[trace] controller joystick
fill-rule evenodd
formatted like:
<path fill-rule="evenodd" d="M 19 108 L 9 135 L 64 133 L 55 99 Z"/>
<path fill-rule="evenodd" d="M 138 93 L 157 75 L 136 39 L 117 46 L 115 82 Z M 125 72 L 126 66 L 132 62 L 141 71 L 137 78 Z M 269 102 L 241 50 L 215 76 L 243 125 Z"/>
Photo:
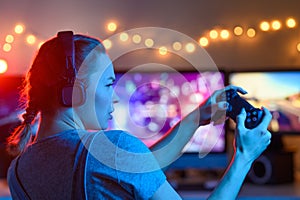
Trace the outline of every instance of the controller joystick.
<path fill-rule="evenodd" d="M 243 107 L 245 109 L 247 116 L 246 115 L 245 126 L 246 128 L 251 129 L 257 126 L 261 121 L 263 117 L 263 111 L 260 109 L 254 107 L 243 98 L 239 96 L 239 95 L 235 90 L 231 89 L 230 89 L 220 95 L 217 99 L 217 101 L 224 101 L 226 100 L 229 104 L 229 105 L 226 112 L 226 116 L 230 117 L 232 119 L 236 122 L 236 118 L 240 113 Z"/>

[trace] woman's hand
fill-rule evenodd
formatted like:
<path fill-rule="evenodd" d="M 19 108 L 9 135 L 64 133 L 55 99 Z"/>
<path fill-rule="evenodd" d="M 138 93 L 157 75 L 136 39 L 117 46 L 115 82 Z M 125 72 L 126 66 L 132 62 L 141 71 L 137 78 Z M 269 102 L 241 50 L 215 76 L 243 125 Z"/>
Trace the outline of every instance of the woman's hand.
<path fill-rule="evenodd" d="M 228 107 L 228 103 L 226 99 L 218 100 L 218 97 L 223 93 L 227 91 L 232 89 L 242 94 L 246 94 L 247 92 L 243 89 L 240 87 L 230 85 L 222 89 L 216 91 L 206 100 L 204 104 L 201 105 L 200 110 L 200 125 L 204 125 L 209 124 L 212 120 L 214 124 L 218 124 L 223 123 L 226 119 L 226 111 Z"/>
<path fill-rule="evenodd" d="M 237 117 L 237 121 L 235 137 L 235 147 L 236 153 L 244 155 L 243 156 L 247 162 L 253 162 L 267 147 L 270 144 L 271 140 L 271 134 L 267 129 L 272 117 L 271 113 L 265 108 L 263 108 L 264 114 L 262 121 L 258 126 L 252 129 L 247 129 L 245 126 L 246 112 L 243 108 L 241 112 Z"/>

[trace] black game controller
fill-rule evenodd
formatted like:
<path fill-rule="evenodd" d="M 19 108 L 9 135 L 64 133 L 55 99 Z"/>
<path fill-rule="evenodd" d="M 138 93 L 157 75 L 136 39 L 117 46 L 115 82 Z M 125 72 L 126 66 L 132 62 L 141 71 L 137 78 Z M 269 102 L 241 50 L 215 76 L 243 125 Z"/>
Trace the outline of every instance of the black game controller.
<path fill-rule="evenodd" d="M 249 129 L 251 129 L 257 126 L 261 121 L 263 117 L 263 111 L 260 109 L 254 107 L 244 99 L 240 97 L 236 91 L 232 89 L 230 89 L 220 95 L 217 99 L 217 101 L 224 101 L 226 100 L 229 104 L 229 105 L 226 112 L 226 116 L 228 116 L 236 122 L 236 118 L 238 114 L 239 115 L 242 109 L 243 108 L 244 108 L 247 114 L 245 122 L 245 127 Z"/>

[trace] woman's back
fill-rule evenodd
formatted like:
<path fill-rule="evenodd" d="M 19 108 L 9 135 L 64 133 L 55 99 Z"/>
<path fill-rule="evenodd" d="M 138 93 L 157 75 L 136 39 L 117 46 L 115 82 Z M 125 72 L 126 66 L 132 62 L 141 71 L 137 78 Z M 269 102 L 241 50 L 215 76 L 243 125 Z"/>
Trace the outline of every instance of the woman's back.
<path fill-rule="evenodd" d="M 118 152 L 119 150 L 138 153 L 147 153 L 148 149 L 136 138 L 122 131 L 103 131 L 95 133 L 90 133 L 86 132 L 80 137 L 75 129 L 70 131 L 65 131 L 44 139 L 28 147 L 24 153 L 18 158 L 14 160 L 9 170 L 8 179 L 13 196 L 17 199 L 21 198 L 16 196 L 22 187 L 31 199 L 75 199 L 73 198 L 83 199 L 87 197 L 89 199 L 131 199 L 150 198 L 160 185 L 165 181 L 165 177 L 163 173 L 159 171 L 143 172 L 140 173 L 124 171 L 129 169 L 125 161 L 132 162 L 129 157 L 125 157 Z M 139 170 L 149 163 L 139 162 L 135 165 L 140 165 Z M 20 187 L 14 182 L 19 179 L 22 186 Z M 117 148 L 108 148 L 108 145 L 112 145 Z M 105 137 L 110 144 L 105 144 Z M 86 151 L 86 146 L 90 146 L 88 151 Z M 148 157 L 150 163 L 154 161 Z M 126 164 L 126 169 L 121 166 Z"/>

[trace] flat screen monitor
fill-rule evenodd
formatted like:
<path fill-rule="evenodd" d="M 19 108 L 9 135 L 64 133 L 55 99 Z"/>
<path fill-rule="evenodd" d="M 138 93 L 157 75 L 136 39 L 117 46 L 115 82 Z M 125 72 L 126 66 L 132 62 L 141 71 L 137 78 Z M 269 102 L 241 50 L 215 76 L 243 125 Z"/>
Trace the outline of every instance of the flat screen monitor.
<path fill-rule="evenodd" d="M 182 72 L 173 71 L 161 72 L 116 72 L 115 91 L 120 100 L 115 106 L 114 118 L 111 122 L 110 129 L 121 129 L 129 132 L 142 140 L 147 146 L 151 146 L 167 133 L 168 130 L 173 126 L 182 118 L 206 100 L 215 90 L 224 88 L 224 72 L 212 71 L 200 72 L 196 71 Z M 199 127 L 190 141 L 183 150 L 183 154 L 172 166 L 183 167 L 191 166 L 198 167 L 202 164 L 205 168 L 209 165 L 214 166 L 218 159 L 207 160 L 209 156 L 213 154 L 217 156 L 223 155 L 222 160 L 220 165 L 225 166 L 226 138 L 224 124 L 215 125 L 211 124 Z M 207 161 L 200 162 L 200 158 Z"/>
<path fill-rule="evenodd" d="M 284 70 L 280 71 L 267 71 L 245 72 L 234 72 L 230 73 L 228 79 L 230 84 L 240 86 L 247 90 L 248 94 L 242 96 L 245 98 L 252 104 L 256 107 L 264 106 L 270 110 L 273 116 L 272 120 L 268 129 L 272 132 L 282 134 L 300 134 L 300 71 L 294 70 Z"/>

